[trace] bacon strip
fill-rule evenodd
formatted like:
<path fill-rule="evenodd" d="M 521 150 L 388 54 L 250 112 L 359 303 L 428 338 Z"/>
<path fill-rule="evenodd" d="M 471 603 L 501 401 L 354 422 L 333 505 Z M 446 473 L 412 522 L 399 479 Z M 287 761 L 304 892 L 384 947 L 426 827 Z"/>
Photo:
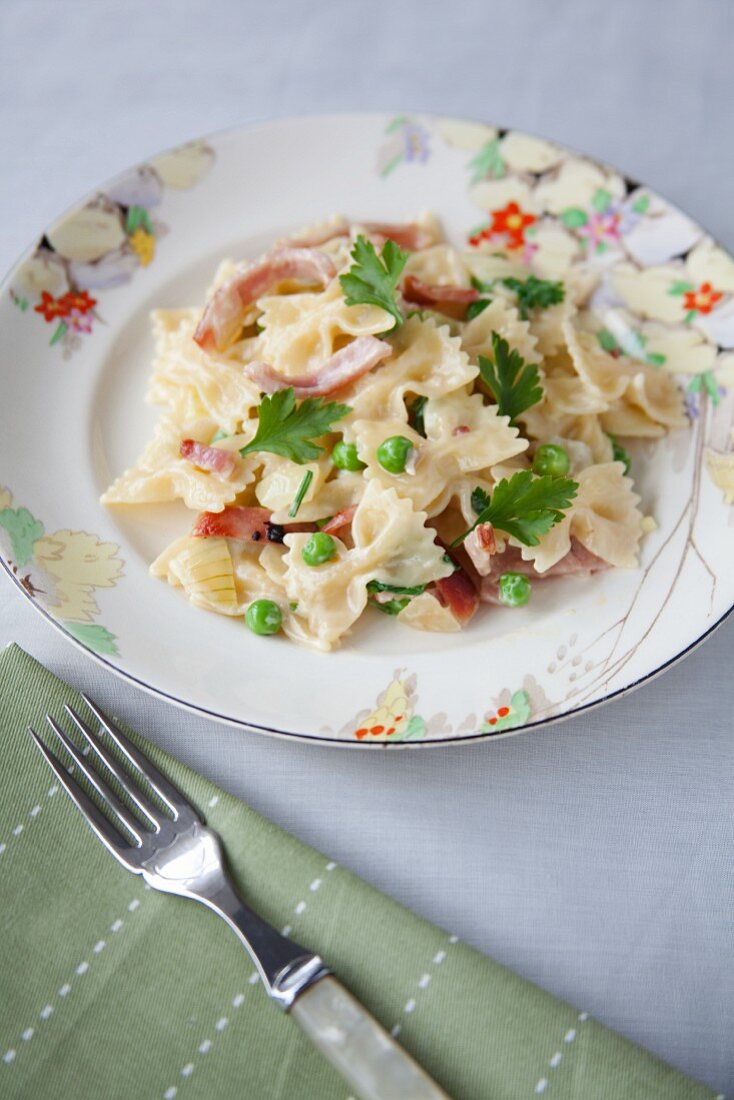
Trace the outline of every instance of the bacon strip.
<path fill-rule="evenodd" d="M 365 374 L 393 352 L 391 345 L 373 336 L 360 336 L 339 350 L 325 363 L 310 374 L 297 379 L 287 379 L 275 373 L 267 363 L 253 362 L 247 364 L 247 371 L 264 392 L 271 393 L 292 386 L 298 398 L 328 395 Z"/>
<path fill-rule="evenodd" d="M 475 587 L 469 576 L 463 568 L 459 566 L 451 576 L 436 581 L 435 585 L 437 598 L 442 605 L 448 608 L 456 619 L 462 626 L 470 620 L 476 611 L 479 603 L 479 596 Z"/>
<path fill-rule="evenodd" d="M 498 593 L 498 582 L 501 574 L 507 572 L 520 573 L 530 577 L 536 582 L 559 576 L 573 576 L 586 577 L 592 574 L 610 568 L 609 564 L 588 550 L 576 538 L 572 537 L 571 546 L 567 554 L 545 572 L 540 573 L 536 571 L 532 561 L 523 561 L 519 547 L 508 546 L 503 553 L 494 555 L 491 560 L 491 570 L 480 579 L 480 599 L 485 603 L 500 604 Z"/>
<path fill-rule="evenodd" d="M 231 505 L 226 507 L 220 512 L 203 512 L 197 518 L 192 531 L 192 535 L 230 538 L 246 542 L 263 540 L 267 538 L 271 512 L 265 508 L 252 506 L 250 507 Z"/>
<path fill-rule="evenodd" d="M 323 532 L 330 534 L 340 531 L 351 525 L 352 521 L 357 510 L 358 505 L 353 505 L 335 514 L 329 520 L 322 528 Z"/>
<path fill-rule="evenodd" d="M 233 453 L 216 447 L 207 445 L 192 439 L 186 439 L 181 442 L 180 449 L 180 456 L 202 469 L 219 474 L 225 479 L 231 477 L 236 467 L 236 458 Z"/>
<path fill-rule="evenodd" d="M 477 573 L 482 577 L 488 576 L 492 569 L 492 559 L 496 552 L 496 543 L 492 523 L 486 522 L 477 525 L 465 539 L 463 545 Z"/>
<path fill-rule="evenodd" d="M 236 336 L 249 306 L 280 283 L 287 280 L 309 285 L 326 286 L 336 273 L 333 263 L 326 255 L 313 248 L 284 248 L 271 251 L 259 260 L 241 269 L 219 288 L 208 301 L 193 336 L 196 343 L 205 350 L 223 351 Z"/>
<path fill-rule="evenodd" d="M 439 304 L 445 302 L 450 302 L 468 304 L 478 300 L 480 296 L 476 289 L 459 287 L 454 285 L 432 285 L 424 283 L 413 275 L 406 275 L 403 286 L 403 296 L 409 301 L 423 305 Z"/>
<path fill-rule="evenodd" d="M 407 275 L 403 282 L 402 293 L 405 300 L 422 306 L 429 306 L 458 320 L 463 320 L 468 305 L 478 300 L 480 296 L 477 290 L 473 288 L 465 288 L 452 285 L 431 285 L 424 283 L 413 275 Z"/>

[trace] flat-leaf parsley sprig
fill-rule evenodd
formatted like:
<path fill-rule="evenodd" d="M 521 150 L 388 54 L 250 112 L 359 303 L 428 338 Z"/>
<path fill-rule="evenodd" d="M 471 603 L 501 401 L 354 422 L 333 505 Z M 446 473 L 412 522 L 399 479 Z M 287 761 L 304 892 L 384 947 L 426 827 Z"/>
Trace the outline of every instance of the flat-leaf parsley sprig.
<path fill-rule="evenodd" d="M 258 427 L 254 437 L 239 453 L 243 457 L 254 452 L 266 451 L 282 456 L 302 465 L 318 458 L 325 448 L 312 442 L 330 431 L 333 423 L 347 415 L 351 410 L 350 406 L 333 402 L 325 404 L 322 397 L 304 399 L 297 407 L 293 386 L 264 397 L 258 408 Z"/>
<path fill-rule="evenodd" d="M 348 273 L 339 276 L 347 305 L 369 304 L 378 306 L 391 314 L 395 320 L 391 332 L 405 320 L 397 304 L 395 294 L 398 283 L 408 258 L 408 253 L 403 251 L 390 239 L 386 239 L 379 257 L 372 243 L 360 234 L 356 240 L 351 255 L 354 262 Z"/>
<path fill-rule="evenodd" d="M 508 416 L 513 424 L 522 413 L 542 399 L 543 393 L 537 366 L 533 364 L 526 364 L 519 352 L 510 349 L 508 342 L 493 330 L 492 339 L 494 362 L 485 356 L 478 356 L 480 376 L 491 392 L 497 402 L 499 415 Z"/>
<path fill-rule="evenodd" d="M 453 542 L 454 546 L 462 542 L 477 525 L 488 522 L 494 527 L 507 533 L 526 546 L 537 546 L 541 537 L 563 518 L 565 510 L 569 508 L 578 491 L 578 483 L 569 478 L 546 475 L 535 478 L 530 470 L 526 469 L 498 482 L 490 496 L 478 486 L 471 496 L 472 507 L 479 513 L 473 525 Z"/>
<path fill-rule="evenodd" d="M 544 309 L 563 302 L 565 298 L 565 290 L 563 282 L 559 281 L 541 279 L 534 275 L 530 275 L 527 279 L 522 280 L 515 277 L 507 277 L 501 280 L 505 286 L 516 292 L 519 312 L 522 319 L 527 320 L 531 309 Z"/>

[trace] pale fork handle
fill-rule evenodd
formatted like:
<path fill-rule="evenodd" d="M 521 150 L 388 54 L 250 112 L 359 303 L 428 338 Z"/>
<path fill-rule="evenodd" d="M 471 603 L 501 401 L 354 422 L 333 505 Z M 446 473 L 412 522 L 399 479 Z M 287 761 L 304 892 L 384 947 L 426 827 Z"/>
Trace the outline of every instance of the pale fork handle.
<path fill-rule="evenodd" d="M 320 980 L 297 997 L 290 1012 L 315 1045 L 341 1074 L 361 1100 L 450 1100 L 446 1093 L 430 1079 L 422 1069 L 336 978 L 329 976 Z"/>

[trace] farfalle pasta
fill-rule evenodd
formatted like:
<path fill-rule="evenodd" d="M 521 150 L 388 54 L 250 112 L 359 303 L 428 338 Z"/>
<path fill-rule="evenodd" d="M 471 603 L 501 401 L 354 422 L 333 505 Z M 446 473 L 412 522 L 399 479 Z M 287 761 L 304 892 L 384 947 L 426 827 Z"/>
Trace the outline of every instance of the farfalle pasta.
<path fill-rule="evenodd" d="M 152 563 L 151 573 L 179 590 L 199 609 L 244 619 L 256 634 L 282 633 L 298 643 L 329 651 L 356 628 L 362 616 L 382 611 L 401 626 L 445 634 L 463 629 L 482 603 L 523 606 L 535 583 L 557 575 L 588 575 L 608 567 L 635 568 L 645 523 L 620 438 L 654 438 L 687 425 L 680 392 L 670 375 L 627 355 L 611 355 L 597 335 L 602 326 L 588 305 L 596 277 L 563 281 L 475 250 L 467 255 L 444 240 L 432 214 L 404 224 L 352 223 L 339 215 L 303 230 L 251 263 L 222 262 L 202 306 L 155 311 L 152 320 L 156 348 L 148 399 L 162 410 L 155 434 L 136 463 L 117 478 L 101 499 L 109 506 L 180 501 L 194 513 L 189 528 Z"/>

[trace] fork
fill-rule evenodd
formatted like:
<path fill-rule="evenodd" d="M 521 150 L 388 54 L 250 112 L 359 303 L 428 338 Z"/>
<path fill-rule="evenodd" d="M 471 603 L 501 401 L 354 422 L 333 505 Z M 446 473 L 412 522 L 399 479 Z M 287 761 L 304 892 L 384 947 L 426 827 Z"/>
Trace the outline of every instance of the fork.
<path fill-rule="evenodd" d="M 69 770 L 29 725 L 28 732 L 59 781 L 98 838 L 123 867 L 142 878 L 154 889 L 199 901 L 224 919 L 249 953 L 271 999 L 291 1015 L 362 1100 L 449 1100 L 447 1095 L 335 977 L 320 958 L 277 932 L 254 912 L 237 893 L 229 875 L 218 835 L 206 825 L 194 806 L 85 694 L 81 696 L 101 727 L 99 734 L 68 704 L 64 709 L 95 758 L 95 766 L 50 714 L 45 718 L 74 765 Z M 105 811 L 70 773 L 76 768 L 85 777 Z M 119 798 L 109 781 L 112 777 L 137 812 Z M 102 730 L 118 752 L 113 753 L 102 738 Z"/>

